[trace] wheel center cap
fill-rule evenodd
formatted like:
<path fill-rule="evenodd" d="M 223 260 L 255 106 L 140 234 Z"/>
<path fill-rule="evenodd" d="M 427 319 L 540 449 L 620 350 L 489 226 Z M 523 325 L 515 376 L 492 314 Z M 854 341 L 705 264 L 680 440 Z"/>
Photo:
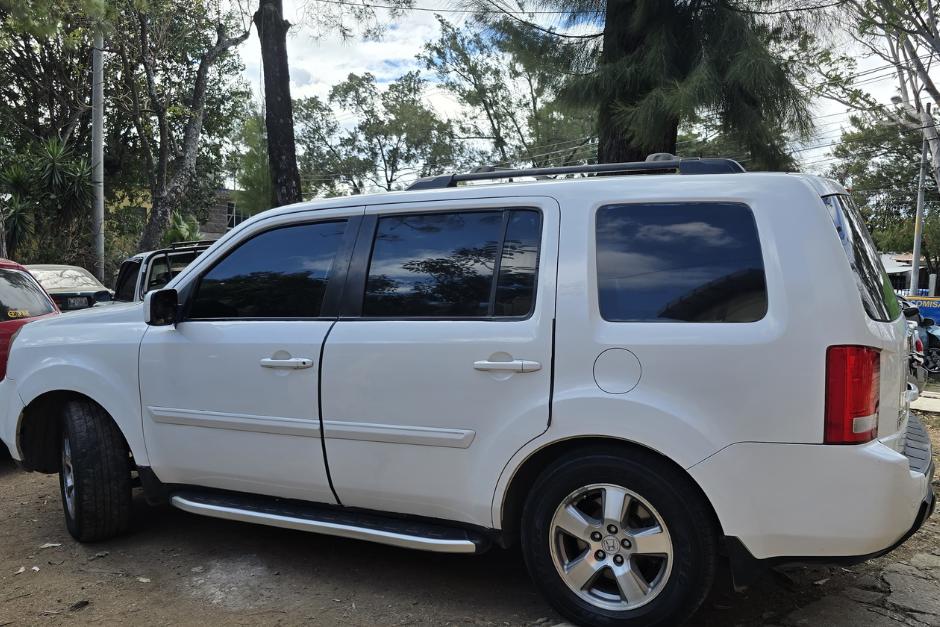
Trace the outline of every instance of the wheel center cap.
<path fill-rule="evenodd" d="M 603 549 L 607 552 L 612 554 L 617 552 L 620 547 L 620 543 L 616 537 L 612 535 L 610 535 L 603 538 L 601 544 Z"/>

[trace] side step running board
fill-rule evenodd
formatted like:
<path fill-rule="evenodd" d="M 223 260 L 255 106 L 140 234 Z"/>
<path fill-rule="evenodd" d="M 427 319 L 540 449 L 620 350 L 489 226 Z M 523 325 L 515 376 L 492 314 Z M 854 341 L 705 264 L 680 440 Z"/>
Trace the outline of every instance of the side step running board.
<path fill-rule="evenodd" d="M 429 523 L 400 519 L 289 500 L 249 496 L 196 492 L 175 492 L 169 500 L 173 506 L 187 512 L 212 517 L 369 541 L 405 548 L 448 553 L 479 553 L 489 548 L 489 541 L 480 534 L 467 530 Z"/>

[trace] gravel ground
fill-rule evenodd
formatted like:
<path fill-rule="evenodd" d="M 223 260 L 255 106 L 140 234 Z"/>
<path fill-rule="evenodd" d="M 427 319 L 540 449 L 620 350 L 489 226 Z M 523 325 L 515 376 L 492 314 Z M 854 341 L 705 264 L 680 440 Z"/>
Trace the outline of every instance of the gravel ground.
<path fill-rule="evenodd" d="M 257 624 L 268 625 L 557 625 L 563 621 L 537 596 L 517 552 L 497 550 L 475 557 L 435 555 L 334 538 L 199 517 L 167 507 L 150 508 L 137 496 L 133 531 L 121 539 L 84 546 L 73 541 L 64 529 L 56 477 L 22 473 L 6 458 L 0 461 L 0 625 L 118 624 L 153 625 Z M 770 573 L 744 594 L 711 598 L 689 624 L 700 627 L 724 625 L 940 626 L 940 515 L 935 515 L 918 534 L 891 555 L 851 568 L 795 568 Z M 935 451 L 940 451 L 940 416 L 927 416 Z"/>

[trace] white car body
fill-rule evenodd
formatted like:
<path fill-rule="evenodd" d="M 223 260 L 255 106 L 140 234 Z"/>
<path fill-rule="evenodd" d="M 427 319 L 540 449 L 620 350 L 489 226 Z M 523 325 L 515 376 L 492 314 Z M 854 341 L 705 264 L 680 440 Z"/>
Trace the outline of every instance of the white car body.
<path fill-rule="evenodd" d="M 846 192 L 836 184 L 810 176 L 756 173 L 729 175 L 600 177 L 587 180 L 540 181 L 321 200 L 264 212 L 226 234 L 168 285 L 183 294 L 235 245 L 272 226 L 350 217 L 505 207 L 534 207 L 543 215 L 534 313 L 521 320 L 332 319 L 183 321 L 173 326 L 148 326 L 142 304 L 117 305 L 34 322 L 23 328 L 13 345 L 6 379 L 0 385 L 0 435 L 16 459 L 25 458 L 21 442 L 23 410 L 46 395 L 67 389 L 95 400 L 117 422 L 138 466 L 149 469 L 163 484 L 204 487 L 437 519 L 497 532 L 510 526 L 512 483 L 539 454 L 581 439 L 622 441 L 654 451 L 684 470 L 706 496 L 726 537 L 736 538 L 755 559 L 862 557 L 891 548 L 921 522 L 930 493 L 930 474 L 914 470 L 904 452 L 909 413 L 904 319 L 880 323 L 867 316 L 851 269 L 821 197 Z M 608 322 L 599 313 L 594 220 L 599 207 L 619 202 L 671 203 L 691 200 L 743 203 L 753 211 L 764 261 L 768 308 L 765 317 L 754 323 Z M 880 398 L 877 439 L 848 447 L 823 445 L 827 346 L 862 345 L 880 350 Z M 526 372 L 479 371 L 474 362 L 509 358 L 535 364 Z M 259 361 L 273 357 L 311 360 L 313 367 L 288 370 L 260 368 Z"/>

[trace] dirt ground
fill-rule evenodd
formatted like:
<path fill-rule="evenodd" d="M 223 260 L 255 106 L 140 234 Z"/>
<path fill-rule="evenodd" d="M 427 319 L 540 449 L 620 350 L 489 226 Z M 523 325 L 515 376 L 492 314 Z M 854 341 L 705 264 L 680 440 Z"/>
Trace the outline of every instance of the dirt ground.
<path fill-rule="evenodd" d="M 557 625 L 563 621 L 537 596 L 517 552 L 496 550 L 477 557 L 446 556 L 397 549 L 373 544 L 200 517 L 167 507 L 151 508 L 136 496 L 133 531 L 121 539 L 84 546 L 72 541 L 64 527 L 56 477 L 19 472 L 7 458 L 0 461 L 0 626 L 77 624 L 194 625 L 218 624 L 251 625 Z M 940 625 L 940 513 L 902 547 L 888 556 L 851 568 L 796 568 L 769 573 L 746 593 L 711 599 L 692 621 L 693 626 L 820 625 Z M 940 451 L 940 416 L 927 416 L 935 453 Z"/>

